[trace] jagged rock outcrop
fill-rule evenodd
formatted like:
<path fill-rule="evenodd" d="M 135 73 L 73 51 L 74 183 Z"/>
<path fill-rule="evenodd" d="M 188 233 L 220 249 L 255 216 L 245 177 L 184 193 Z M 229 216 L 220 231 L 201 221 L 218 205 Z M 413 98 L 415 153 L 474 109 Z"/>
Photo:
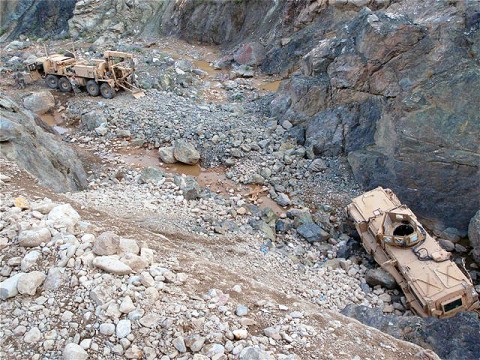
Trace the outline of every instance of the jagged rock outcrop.
<path fill-rule="evenodd" d="M 352 14 L 351 10 L 325 8 L 310 26 L 320 33 L 335 32 L 335 36 L 321 39 L 301 60 L 301 70 L 283 84 L 277 97 L 271 104 L 272 115 L 306 130 L 306 145 L 310 156 L 335 156 L 346 154 L 356 179 L 367 188 L 380 185 L 392 188 L 426 222 L 441 229 L 450 226 L 466 229 L 468 222 L 479 207 L 480 195 L 479 171 L 480 155 L 478 140 L 480 135 L 479 104 L 475 98 L 480 89 L 480 77 L 478 51 L 480 40 L 478 15 L 480 11 L 474 4 L 450 4 L 430 1 L 420 4 L 405 0 L 391 5 L 384 11 L 373 11 L 366 7 L 347 20 L 340 12 Z M 329 15 L 330 22 L 325 21 L 325 14 Z"/>
<path fill-rule="evenodd" d="M 342 314 L 354 318 L 364 324 L 375 328 L 396 338 L 411 342 L 434 351 L 441 358 L 446 360 L 451 359 L 465 359 L 476 358 L 480 352 L 480 344 L 477 339 L 480 335 L 480 321 L 477 314 L 473 312 L 467 312 L 459 313 L 453 317 L 445 319 L 427 318 L 423 319 L 416 316 L 409 316 L 383 315 L 378 309 L 374 309 L 363 306 L 349 305 L 342 311 Z"/>
<path fill-rule="evenodd" d="M 258 1 L 254 0 L 236 1 L 224 1 L 216 0 L 198 1 L 192 0 L 180 1 L 167 1 L 145 0 L 138 1 L 122 0 L 112 0 L 99 2 L 92 0 L 83 0 L 76 3 L 73 17 L 69 21 L 69 32 L 74 37 L 83 36 L 100 38 L 99 42 L 128 35 L 137 35 L 150 38 L 159 35 L 176 35 L 188 40 L 231 45 L 247 39 L 256 39 L 269 33 L 274 24 L 279 24 L 282 12 L 287 1 Z"/>
<path fill-rule="evenodd" d="M 149 20 L 169 2 L 150 0 L 133 1 L 129 0 L 109 0 L 105 1 L 83 0 L 76 3 L 72 18 L 68 21 L 70 35 L 75 38 L 80 36 L 89 37 L 100 42 L 109 40 L 113 40 L 122 36 L 130 36 L 139 35 Z"/>
<path fill-rule="evenodd" d="M 0 40 L 11 40 L 15 39 L 21 35 L 33 35 L 36 37 L 50 37 L 53 35 L 67 35 L 68 27 L 67 21 L 73 14 L 74 7 L 77 0 L 64 0 L 60 1 L 54 0 L 5 0 L 0 2 L 0 35 Z"/>
<path fill-rule="evenodd" d="M 34 115 L 30 112 L 22 109 L 8 97 L 0 94 L 0 156 L 13 161 L 39 179 L 42 184 L 58 192 L 77 190 L 86 187 L 86 174 L 80 161 L 75 152 L 61 141 L 56 140 L 54 136 L 46 132 L 36 124 Z"/>

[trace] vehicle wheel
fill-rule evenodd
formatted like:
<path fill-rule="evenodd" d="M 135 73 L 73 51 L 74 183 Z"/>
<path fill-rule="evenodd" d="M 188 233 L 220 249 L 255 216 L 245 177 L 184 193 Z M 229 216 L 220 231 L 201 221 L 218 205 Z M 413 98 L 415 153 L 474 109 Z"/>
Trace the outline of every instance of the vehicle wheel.
<path fill-rule="evenodd" d="M 92 96 L 98 96 L 100 92 L 100 89 L 98 84 L 93 80 L 89 80 L 86 84 L 86 89 L 89 95 Z"/>
<path fill-rule="evenodd" d="M 115 95 L 115 89 L 114 89 L 107 83 L 102 83 L 100 87 L 100 91 L 102 96 L 107 99 L 112 99 Z"/>
<path fill-rule="evenodd" d="M 66 93 L 71 91 L 72 89 L 72 85 L 67 77 L 63 77 L 59 79 L 58 84 L 59 90 Z"/>
<path fill-rule="evenodd" d="M 45 82 L 48 87 L 52 89 L 56 89 L 58 86 L 58 77 L 50 74 L 51 75 L 47 75 Z"/>
<path fill-rule="evenodd" d="M 68 51 L 64 53 L 64 56 L 70 58 L 75 58 L 75 56 L 72 52 Z"/>

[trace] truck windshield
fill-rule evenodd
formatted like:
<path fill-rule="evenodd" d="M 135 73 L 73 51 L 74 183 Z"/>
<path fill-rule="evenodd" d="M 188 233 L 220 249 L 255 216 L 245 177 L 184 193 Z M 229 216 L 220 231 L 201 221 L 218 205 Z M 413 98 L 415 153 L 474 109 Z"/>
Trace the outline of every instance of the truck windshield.
<path fill-rule="evenodd" d="M 462 306 L 462 299 L 460 298 L 449 303 L 443 304 L 444 311 L 445 313 L 453 310 L 457 308 Z"/>

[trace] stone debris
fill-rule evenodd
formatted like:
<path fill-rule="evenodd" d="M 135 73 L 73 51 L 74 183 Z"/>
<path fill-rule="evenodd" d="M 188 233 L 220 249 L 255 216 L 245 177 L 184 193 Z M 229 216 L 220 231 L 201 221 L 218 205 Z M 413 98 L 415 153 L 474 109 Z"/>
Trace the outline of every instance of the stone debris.
<path fill-rule="evenodd" d="M 59 204 L 45 213 L 50 214 L 60 208 L 68 219 L 40 219 L 32 216 L 34 209 L 46 208 L 47 199 L 31 201 L 32 208 L 19 212 L 11 211 L 10 203 L 3 194 L 0 208 L 1 236 L 7 237 L 12 243 L 0 257 L 0 296 L 2 303 L 0 312 L 0 357 L 11 358 L 14 352 L 28 358 L 39 358 L 38 353 L 53 358 L 76 359 L 121 357 L 131 359 L 177 358 L 212 359 L 297 359 L 295 352 L 299 351 L 320 334 L 303 310 L 282 310 L 289 308 L 270 300 L 262 300 L 255 303 L 238 303 L 228 293 L 242 295 L 246 292 L 244 284 L 235 283 L 223 290 L 211 289 L 204 294 L 191 293 L 191 285 L 200 282 L 191 274 L 184 272 L 177 259 L 172 257 L 160 260 L 157 252 L 130 238 L 124 238 L 111 231 L 103 231 L 82 220 L 70 206 Z M 50 233 L 39 245 L 25 249 L 17 240 L 30 228 L 41 228 Z M 272 324 L 259 334 L 249 331 L 260 319 Z M 124 263 L 125 259 L 142 261 L 142 269 L 135 272 Z M 319 297 L 321 291 L 332 292 L 327 284 L 324 290 L 303 295 Z M 382 292 L 377 301 L 388 302 L 391 298 Z M 340 275 L 344 270 L 338 269 L 327 273 Z M 5 341 L 12 342 L 12 346 L 5 347 Z M 22 228 L 14 226 L 20 221 Z"/>

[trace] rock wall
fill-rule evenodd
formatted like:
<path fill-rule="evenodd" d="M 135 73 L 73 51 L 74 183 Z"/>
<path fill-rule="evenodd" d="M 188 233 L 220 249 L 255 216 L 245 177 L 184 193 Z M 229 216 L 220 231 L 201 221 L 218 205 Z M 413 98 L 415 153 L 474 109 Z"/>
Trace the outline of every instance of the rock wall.
<path fill-rule="evenodd" d="M 366 7 L 359 9 L 325 8 L 312 23 L 300 32 L 307 33 L 308 27 L 315 28 L 317 33 L 332 34 L 318 40 L 311 50 L 302 57 L 299 70 L 283 84 L 276 98 L 271 105 L 272 115 L 306 130 L 306 142 L 310 156 L 330 156 L 347 155 L 356 179 L 368 189 L 380 185 L 392 188 L 416 213 L 438 228 L 453 226 L 466 231 L 470 219 L 480 206 L 479 149 L 480 124 L 478 94 L 480 90 L 479 51 L 480 40 L 479 23 L 480 4 L 474 2 L 454 3 L 428 1 L 420 3 L 406 0 L 392 4 L 385 10 L 377 10 Z"/>
<path fill-rule="evenodd" d="M 198 41 L 210 43 L 232 45 L 248 38 L 256 39 L 264 35 L 268 35 L 273 25 L 280 23 L 279 15 L 284 8 L 286 1 L 270 0 L 262 1 L 250 0 L 238 1 L 208 0 L 204 1 L 188 0 L 177 1 L 167 0 L 160 1 L 154 0 L 109 0 L 100 2 L 93 0 L 83 0 L 76 3 L 73 17 L 69 21 L 69 31 L 74 38 L 79 36 L 94 37 L 118 37 L 128 35 L 136 35 L 144 37 L 152 37 L 160 35 L 176 35 L 190 41 Z"/>
<path fill-rule="evenodd" d="M 83 0 L 76 3 L 72 18 L 68 22 L 70 35 L 74 38 L 83 37 L 89 38 L 94 41 L 99 38 L 118 38 L 122 36 L 130 36 L 139 35 L 147 23 L 155 14 L 166 6 L 169 1 L 143 0 L 108 0 L 104 1 L 88 0 Z"/>
<path fill-rule="evenodd" d="M 12 40 L 17 38 L 21 35 L 40 37 L 51 37 L 56 35 L 67 36 L 68 25 L 67 21 L 73 14 L 74 7 L 77 0 L 2 0 L 0 3 L 0 41 L 5 40 Z"/>
<path fill-rule="evenodd" d="M 473 312 L 465 312 L 456 314 L 455 316 L 447 319 L 439 319 L 431 317 L 422 319 L 416 316 L 408 316 L 384 315 L 379 310 L 355 305 L 348 305 L 341 313 L 353 318 L 368 326 L 373 327 L 398 339 L 409 341 L 425 348 L 433 350 L 441 358 L 446 360 L 465 359 L 472 359 L 478 357 L 480 350 L 480 344 L 476 339 L 480 334 L 480 322 L 477 314 Z"/>
<path fill-rule="evenodd" d="M 40 183 L 55 191 L 60 192 L 78 190 L 87 186 L 86 174 L 80 161 L 74 151 L 66 145 L 36 125 L 33 113 L 23 110 L 8 97 L 0 94 L 0 156 L 8 160 L 13 161 L 39 179 Z"/>

